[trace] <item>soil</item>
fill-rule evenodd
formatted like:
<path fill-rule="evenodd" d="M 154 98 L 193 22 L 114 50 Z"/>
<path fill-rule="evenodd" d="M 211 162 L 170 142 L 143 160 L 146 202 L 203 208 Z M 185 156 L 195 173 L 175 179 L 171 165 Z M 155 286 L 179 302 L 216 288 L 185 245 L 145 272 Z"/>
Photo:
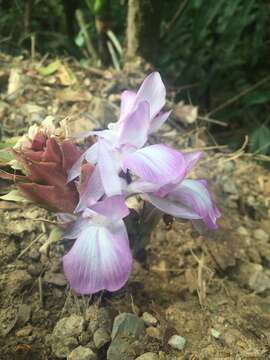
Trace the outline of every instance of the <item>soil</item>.
<path fill-rule="evenodd" d="M 18 359 L 49 360 L 58 359 L 51 348 L 53 331 L 58 321 L 74 313 L 85 318 L 88 308 L 94 306 L 107 310 L 112 322 L 117 314 L 126 312 L 135 314 L 140 318 L 145 311 L 151 314 L 158 320 L 155 326 L 148 326 L 143 341 L 134 351 L 133 359 L 146 352 L 156 353 L 159 360 L 210 359 L 270 359 L 270 183 L 269 172 L 241 149 L 233 153 L 228 148 L 219 146 L 209 137 L 207 123 L 197 121 L 189 125 L 174 114 L 170 123 L 156 136 L 156 140 L 170 144 L 180 149 L 205 149 L 205 156 L 191 176 L 208 179 L 222 214 L 219 230 L 197 232 L 191 223 L 182 221 L 169 223 L 161 219 L 146 247 L 144 259 L 137 257 L 128 283 L 121 291 L 111 294 L 105 292 L 91 297 L 75 295 L 69 288 L 62 273 L 61 258 L 66 251 L 63 242 L 52 243 L 46 252 L 39 249 L 48 238 L 54 218 L 52 214 L 29 203 L 1 201 L 0 283 L 1 294 L 0 305 L 0 360 Z M 89 128 L 102 127 L 107 122 L 113 121 L 117 115 L 121 91 L 126 88 L 136 88 L 149 70 L 148 66 L 142 63 L 128 64 L 120 75 L 111 70 L 104 72 L 90 68 L 85 69 L 73 61 L 61 59 L 62 66 L 50 75 L 44 76 L 37 70 L 40 60 L 13 58 L 0 54 L 0 86 L 2 90 L 0 104 L 0 121 L 3 138 L 22 135 L 32 123 L 41 121 L 48 114 L 58 119 L 69 118 L 72 133 L 78 133 Z M 78 338 L 78 344 L 91 347 L 97 354 L 97 360 L 105 359 L 109 342 L 97 349 L 88 337 L 86 341 L 81 334 Z M 167 343 L 175 333 L 185 338 L 186 344 L 183 350 L 176 350 Z M 1 181 L 1 194 L 6 193 L 10 186 L 8 182 Z M 168 99 L 173 102 L 174 89 L 169 89 Z M 11 69 L 17 76 L 17 84 L 12 80 Z"/>

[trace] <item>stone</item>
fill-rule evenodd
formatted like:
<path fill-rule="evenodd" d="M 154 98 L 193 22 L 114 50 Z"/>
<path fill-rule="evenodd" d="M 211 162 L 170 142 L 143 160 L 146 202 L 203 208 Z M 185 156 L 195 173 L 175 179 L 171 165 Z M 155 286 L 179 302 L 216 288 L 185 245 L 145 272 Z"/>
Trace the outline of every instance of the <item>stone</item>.
<path fill-rule="evenodd" d="M 26 270 L 15 270 L 8 274 L 6 282 L 8 288 L 10 292 L 10 294 L 14 294 L 20 292 L 32 283 L 32 278 L 28 273 Z"/>
<path fill-rule="evenodd" d="M 145 335 L 145 330 L 144 321 L 140 318 L 134 314 L 128 313 L 123 313 L 115 317 L 111 336 L 112 340 L 107 352 L 107 360 L 133 360 L 142 352 L 140 339 Z"/>
<path fill-rule="evenodd" d="M 239 266 L 235 275 L 236 278 L 242 286 L 247 286 L 252 290 L 258 293 L 262 293 L 266 290 L 270 289 L 270 270 L 266 269 L 264 269 L 262 265 L 254 263 L 248 262 L 244 262 L 239 265 Z"/>
<path fill-rule="evenodd" d="M 158 321 L 153 315 L 147 312 L 145 312 L 142 314 L 142 318 L 144 322 L 146 325 L 147 326 L 156 326 Z"/>
<path fill-rule="evenodd" d="M 151 352 L 146 352 L 148 353 L 145 353 L 136 358 L 135 360 L 159 360 L 159 356 L 155 353 Z"/>
<path fill-rule="evenodd" d="M 31 315 L 31 307 L 29 305 L 25 304 L 21 304 L 19 307 L 18 311 L 17 320 L 17 325 L 21 327 L 22 326 L 26 324 L 30 319 Z"/>
<path fill-rule="evenodd" d="M 86 311 L 86 315 L 85 316 L 87 322 L 88 320 L 89 324 L 89 330 L 93 333 L 99 328 L 103 328 L 107 330 L 107 331 L 111 331 L 112 323 L 110 315 L 107 309 L 103 307 L 100 307 L 100 308 L 96 305 L 90 305 Z"/>
<path fill-rule="evenodd" d="M 220 336 L 220 332 L 213 328 L 212 327 L 210 331 L 212 336 L 216 339 L 218 339 Z"/>
<path fill-rule="evenodd" d="M 183 337 L 179 335 L 174 335 L 169 339 L 168 344 L 173 348 L 179 350 L 183 350 L 186 344 L 186 339 Z"/>
<path fill-rule="evenodd" d="M 145 331 L 144 325 L 144 321 L 134 314 L 128 313 L 123 313 L 119 315 L 114 319 L 114 320 L 112 332 L 111 336 L 113 341 L 113 339 L 117 336 L 126 337 L 132 337 L 136 339 L 144 335 Z"/>
<path fill-rule="evenodd" d="M 67 282 L 65 276 L 61 273 L 52 273 L 47 271 L 45 274 L 43 279 L 45 283 L 46 283 L 62 287 L 65 286 L 66 286 Z"/>
<path fill-rule="evenodd" d="M 96 354 L 90 349 L 86 347 L 80 346 L 79 346 L 76 348 L 68 355 L 67 360 L 96 360 L 97 358 Z"/>
<path fill-rule="evenodd" d="M 33 330 L 33 328 L 30 324 L 25 327 L 21 329 L 16 332 L 16 336 L 20 338 L 21 337 L 26 337 L 30 336 Z"/>
<path fill-rule="evenodd" d="M 105 345 L 106 343 L 110 342 L 111 338 L 109 333 L 103 328 L 100 328 L 96 330 L 93 335 L 93 340 L 95 345 L 97 349 L 99 349 Z"/>
<path fill-rule="evenodd" d="M 52 350 L 56 357 L 61 358 L 66 358 L 73 349 L 78 346 L 78 341 L 77 339 L 82 332 L 83 331 L 84 321 L 83 317 L 78 315 L 73 314 L 71 316 L 60 319 L 57 323 L 55 327 L 51 336 L 51 342 Z"/>
<path fill-rule="evenodd" d="M 247 237 L 250 235 L 248 230 L 246 230 L 248 229 L 242 226 L 240 226 L 237 228 L 237 232 L 240 236 Z"/>
<path fill-rule="evenodd" d="M 256 239 L 263 242 L 268 242 L 270 237 L 269 234 L 268 234 L 262 229 L 259 228 L 253 231 L 255 232 L 253 233 L 255 238 Z"/>
<path fill-rule="evenodd" d="M 146 329 L 146 334 L 151 337 L 159 340 L 161 339 L 161 332 L 159 328 L 157 327 L 155 327 L 151 326 Z"/>

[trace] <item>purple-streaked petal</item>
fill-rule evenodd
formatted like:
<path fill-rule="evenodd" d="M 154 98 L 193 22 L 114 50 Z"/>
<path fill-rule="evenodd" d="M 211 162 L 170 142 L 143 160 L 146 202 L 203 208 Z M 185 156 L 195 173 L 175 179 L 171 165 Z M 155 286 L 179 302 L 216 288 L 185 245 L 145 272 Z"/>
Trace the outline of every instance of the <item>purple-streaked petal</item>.
<path fill-rule="evenodd" d="M 194 167 L 201 158 L 203 155 L 203 153 L 199 151 L 195 151 L 193 152 L 183 153 L 184 158 L 186 163 L 187 171 L 188 172 Z"/>
<path fill-rule="evenodd" d="M 186 174 L 186 169 L 183 155 L 179 152 L 165 145 L 160 144 L 156 144 L 141 149 L 127 155 L 125 157 L 123 161 L 123 170 L 125 171 L 128 169 L 143 180 L 162 186 L 168 183 L 175 183 L 180 181 Z"/>
<path fill-rule="evenodd" d="M 139 104 L 135 111 L 128 116 L 121 124 L 119 137 L 118 142 L 118 146 L 124 145 L 128 145 L 133 146 L 136 148 L 140 148 L 144 145 L 147 140 L 148 131 L 149 127 L 150 119 L 149 104 L 144 101 Z"/>
<path fill-rule="evenodd" d="M 120 120 L 124 118 L 127 115 L 133 110 L 133 106 L 135 102 L 136 94 L 136 93 L 132 91 L 126 90 L 121 95 L 120 117 Z"/>
<path fill-rule="evenodd" d="M 112 292 L 117 290 L 124 286 L 128 279 L 132 266 L 132 257 L 128 242 L 128 238 L 124 223 L 122 221 L 116 229 L 111 230 L 105 227 L 88 225 L 77 239 L 72 248 L 63 259 L 64 271 L 71 286 L 78 294 L 92 294 L 105 289 Z"/>
<path fill-rule="evenodd" d="M 73 239 L 77 238 L 80 234 L 85 228 L 85 227 L 89 221 L 89 219 L 86 219 L 82 217 L 80 217 L 75 221 L 66 229 L 64 233 L 63 238 L 68 239 Z"/>
<path fill-rule="evenodd" d="M 75 210 L 75 212 L 79 212 L 90 206 L 100 199 L 104 194 L 104 190 L 98 165 L 96 165 L 94 170 L 92 174 L 89 178 L 87 183 L 84 187 L 84 191 L 80 194 L 80 199 L 78 204 Z"/>
<path fill-rule="evenodd" d="M 149 132 L 147 133 L 151 134 L 155 132 L 163 125 L 170 115 L 172 111 L 167 111 L 169 112 L 165 112 L 158 115 L 154 118 L 152 120 L 150 124 Z"/>
<path fill-rule="evenodd" d="M 181 218 L 186 219 L 200 219 L 201 217 L 195 211 L 176 200 L 166 198 L 162 198 L 151 194 L 145 194 L 141 197 L 145 200 L 148 201 L 157 208 L 163 212 L 172 216 Z"/>
<path fill-rule="evenodd" d="M 156 192 L 159 190 L 160 186 L 161 185 L 151 183 L 146 181 L 140 180 L 135 180 L 128 185 L 126 189 L 126 193 L 130 195 L 131 194 L 145 193 Z"/>
<path fill-rule="evenodd" d="M 110 197 L 98 202 L 92 206 L 91 207 L 92 210 L 104 216 L 112 221 L 112 222 L 121 220 L 129 214 L 129 210 L 125 202 L 125 197 L 121 195 L 119 195 Z"/>
<path fill-rule="evenodd" d="M 120 170 L 119 163 L 114 150 L 108 146 L 106 142 L 102 139 L 97 140 L 99 144 L 98 155 L 98 164 L 100 171 L 101 179 L 105 192 L 108 197 L 116 195 L 121 195 L 122 191 L 121 181 L 119 175 Z"/>
<path fill-rule="evenodd" d="M 214 203 L 212 199 L 211 195 L 207 187 L 207 183 L 203 180 L 195 180 L 185 179 L 169 194 L 169 198 L 182 204 L 189 207 L 191 209 L 199 216 L 210 229 L 215 229 L 218 227 L 216 221 L 221 215 L 218 209 Z"/>
<path fill-rule="evenodd" d="M 147 101 L 150 106 L 150 117 L 152 118 L 157 115 L 165 104 L 166 90 L 164 85 L 158 72 L 154 72 L 147 76 L 137 93 L 136 97 L 135 104 L 138 104 L 143 101 Z"/>

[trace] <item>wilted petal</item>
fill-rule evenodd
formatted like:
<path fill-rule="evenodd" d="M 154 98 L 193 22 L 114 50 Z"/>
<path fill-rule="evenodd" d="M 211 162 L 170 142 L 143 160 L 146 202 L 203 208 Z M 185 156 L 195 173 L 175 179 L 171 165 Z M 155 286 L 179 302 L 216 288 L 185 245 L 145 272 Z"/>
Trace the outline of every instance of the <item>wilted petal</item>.
<path fill-rule="evenodd" d="M 118 145 L 124 144 L 133 146 L 136 148 L 140 148 L 144 145 L 147 140 L 148 131 L 149 127 L 150 119 L 150 111 L 148 102 L 141 102 L 133 113 L 122 122 L 120 129 L 120 133 L 118 141 Z"/>
<path fill-rule="evenodd" d="M 142 101 L 147 101 L 150 106 L 150 117 L 152 118 L 157 115 L 165 104 L 166 90 L 164 85 L 158 72 L 154 72 L 147 76 L 137 93 L 136 97 L 135 104 L 139 104 Z"/>
<path fill-rule="evenodd" d="M 123 118 L 131 112 L 134 104 L 135 103 L 136 93 L 132 91 L 126 90 L 121 95 L 120 117 L 121 120 Z"/>
<path fill-rule="evenodd" d="M 118 161 L 115 156 L 114 150 L 109 148 L 106 143 L 103 139 L 99 139 L 98 142 L 99 146 L 98 151 L 98 164 L 100 171 L 101 179 L 106 195 L 109 196 L 120 195 L 122 192 L 122 188 L 119 173 L 120 170 Z"/>
<path fill-rule="evenodd" d="M 169 112 L 165 112 L 158 115 L 154 118 L 152 120 L 150 124 L 149 132 L 147 133 L 151 134 L 155 132 L 163 125 L 170 115 L 172 111 L 167 111 Z"/>
<path fill-rule="evenodd" d="M 135 174 L 144 180 L 150 182 L 157 184 L 161 186 L 171 182 L 178 182 L 185 176 L 186 170 L 184 158 L 181 153 L 167 146 L 160 144 L 149 146 L 127 155 L 124 159 L 123 164 L 123 170 L 129 169 Z"/>
<path fill-rule="evenodd" d="M 100 214 L 111 220 L 112 222 L 121 220 L 129 214 L 129 210 L 125 202 L 125 197 L 122 195 L 119 195 L 115 196 L 109 197 L 104 200 L 98 202 L 92 206 L 91 205 L 91 209 Z"/>
<path fill-rule="evenodd" d="M 193 151 L 195 152 L 183 153 L 183 154 L 185 161 L 187 169 L 187 172 L 189 172 L 197 163 L 201 158 L 203 155 L 203 153 L 199 151 Z"/>
<path fill-rule="evenodd" d="M 216 223 L 217 218 L 219 218 L 221 214 L 220 213 L 213 201 L 210 193 L 207 187 L 207 184 L 205 180 L 192 180 L 188 179 L 183 181 L 169 194 L 169 198 L 182 204 L 188 207 L 194 211 L 204 222 L 209 228 L 214 229 L 218 227 Z"/>
<path fill-rule="evenodd" d="M 118 226 L 112 230 L 105 227 L 95 226 L 90 225 L 84 229 L 77 239 L 72 248 L 63 259 L 64 270 L 72 288 L 79 294 L 92 294 L 104 289 L 111 291 L 115 291 L 121 288 L 127 282 L 132 266 L 132 258 L 129 246 L 127 234 L 124 224 L 121 221 Z"/>

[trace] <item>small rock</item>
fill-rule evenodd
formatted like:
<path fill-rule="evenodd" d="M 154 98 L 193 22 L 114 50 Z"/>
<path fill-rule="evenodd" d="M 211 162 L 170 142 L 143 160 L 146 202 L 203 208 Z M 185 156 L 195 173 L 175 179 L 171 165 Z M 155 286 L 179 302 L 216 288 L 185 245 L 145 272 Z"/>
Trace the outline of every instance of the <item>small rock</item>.
<path fill-rule="evenodd" d="M 247 230 L 248 229 L 242 226 L 240 226 L 237 228 L 237 232 L 240 236 L 247 237 L 249 236 L 249 231 Z"/>
<path fill-rule="evenodd" d="M 239 194 L 239 192 L 235 184 L 231 179 L 226 177 L 225 183 L 224 181 L 223 184 L 223 189 L 225 193 L 232 194 L 238 196 Z"/>
<path fill-rule="evenodd" d="M 264 269 L 262 265 L 249 262 L 244 262 L 246 263 L 241 263 L 238 268 L 238 270 L 235 274 L 236 279 L 238 280 L 241 285 L 246 286 L 258 293 L 261 293 L 268 289 L 270 289 L 270 271 L 265 269 Z"/>
<path fill-rule="evenodd" d="M 151 326 L 146 329 L 146 334 L 151 337 L 159 340 L 161 339 L 161 333 L 159 328 Z"/>
<path fill-rule="evenodd" d="M 117 335 L 119 335 L 123 337 L 127 336 L 128 337 L 138 338 L 141 336 L 143 336 L 145 331 L 144 324 L 143 320 L 136 316 L 136 315 L 129 313 L 123 313 L 119 315 L 114 319 L 113 327 L 111 336 L 113 340 Z"/>
<path fill-rule="evenodd" d="M 174 335 L 169 339 L 168 344 L 173 348 L 179 350 L 183 350 L 185 346 L 186 342 L 186 339 L 183 337 L 179 335 Z"/>
<path fill-rule="evenodd" d="M 56 357 L 61 358 L 67 357 L 70 352 L 76 347 L 78 346 L 78 341 L 77 339 L 83 330 L 84 321 L 83 317 L 73 314 L 73 315 L 61 319 L 57 323 L 55 327 L 51 336 L 51 342 L 52 350 Z"/>
<path fill-rule="evenodd" d="M 109 333 L 104 329 L 103 328 L 99 328 L 94 332 L 93 339 L 95 345 L 97 349 L 99 349 L 105 345 L 106 343 L 110 342 L 111 338 Z"/>
<path fill-rule="evenodd" d="M 26 270 L 15 270 L 8 274 L 7 282 L 8 286 L 8 288 L 11 294 L 16 294 L 14 293 L 20 292 L 25 288 L 32 283 L 32 278 L 28 273 Z"/>
<path fill-rule="evenodd" d="M 46 272 L 43 279 L 45 283 L 46 283 L 58 286 L 66 286 L 67 282 L 65 276 L 61 273 L 54 273 Z"/>
<path fill-rule="evenodd" d="M 159 360 L 159 356 L 155 353 L 151 352 L 146 352 L 148 353 L 145 353 L 136 358 L 135 360 Z"/>
<path fill-rule="evenodd" d="M 258 240 L 264 242 L 268 242 L 269 240 L 269 234 L 267 234 L 264 230 L 259 228 L 259 229 L 254 230 L 254 237 Z"/>
<path fill-rule="evenodd" d="M 17 331 L 16 334 L 17 337 L 29 337 L 27 336 L 31 335 L 32 331 L 33 331 L 33 327 L 30 325 L 27 326 Z"/>
<path fill-rule="evenodd" d="M 112 323 L 110 315 L 107 309 L 103 307 L 99 307 L 95 305 L 90 305 L 86 311 L 86 316 L 85 314 L 86 321 L 90 322 L 89 326 L 89 330 L 93 333 L 99 328 L 103 328 L 109 331 L 111 331 Z"/>
<path fill-rule="evenodd" d="M 27 269 L 28 273 L 33 276 L 39 276 L 41 273 L 43 268 L 42 264 L 38 262 L 39 263 L 33 263 L 29 264 L 28 268 Z"/>
<path fill-rule="evenodd" d="M 31 315 L 31 307 L 29 305 L 25 304 L 21 304 L 19 307 L 18 311 L 17 320 L 17 325 L 21 327 L 22 326 L 26 324 L 30 319 Z"/>
<path fill-rule="evenodd" d="M 210 332 L 211 330 L 211 335 L 216 339 L 218 339 L 220 336 L 220 332 L 213 328 L 211 328 Z"/>
<path fill-rule="evenodd" d="M 66 317 L 63 318 L 58 321 L 53 331 L 53 335 L 56 337 L 60 337 L 69 336 L 77 337 L 81 334 L 83 330 L 84 320 L 82 316 L 77 315 L 73 314 L 72 316 Z"/>
<path fill-rule="evenodd" d="M 96 354 L 90 349 L 86 347 L 80 346 L 79 346 L 76 348 L 68 355 L 67 360 L 96 360 L 97 358 Z"/>
<path fill-rule="evenodd" d="M 144 322 L 147 326 L 156 326 L 158 321 L 157 320 L 153 315 L 147 312 L 145 312 L 142 314 L 142 318 Z"/>

